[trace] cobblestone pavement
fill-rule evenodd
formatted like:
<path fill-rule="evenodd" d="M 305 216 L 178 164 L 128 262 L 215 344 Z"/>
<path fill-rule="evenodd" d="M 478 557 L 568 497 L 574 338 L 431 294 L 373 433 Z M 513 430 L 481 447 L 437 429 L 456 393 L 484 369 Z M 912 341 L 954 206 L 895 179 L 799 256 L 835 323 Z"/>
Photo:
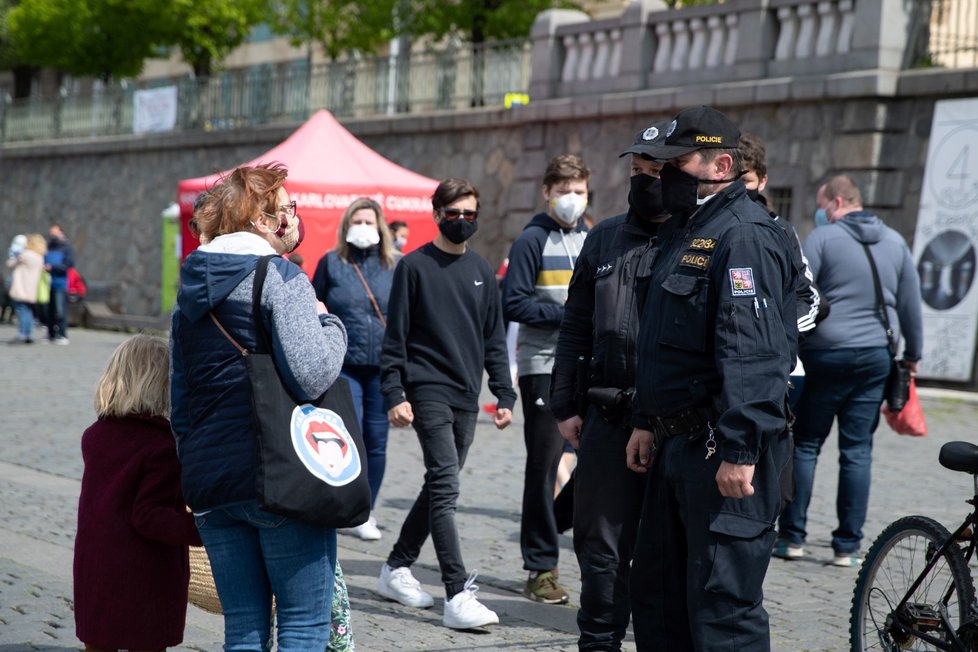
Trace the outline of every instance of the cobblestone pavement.
<path fill-rule="evenodd" d="M 0 346 L 0 652 L 28 650 L 60 651 L 81 649 L 74 636 L 71 571 L 76 506 L 82 469 L 79 446 L 81 431 L 93 421 L 92 389 L 113 348 L 126 336 L 121 333 L 72 330 L 70 346 Z M 376 514 L 384 534 L 383 541 L 368 543 L 341 535 L 339 555 L 349 583 L 357 645 L 360 651 L 427 650 L 575 650 L 576 634 L 574 606 L 543 606 L 519 596 L 525 576 L 520 559 L 518 537 L 524 455 L 520 420 L 500 433 L 483 414 L 464 474 L 458 516 L 466 565 L 479 572 L 480 598 L 500 614 L 501 624 L 482 633 L 454 632 L 441 626 L 441 600 L 430 610 L 410 609 L 382 599 L 374 592 L 376 577 L 420 484 L 424 468 L 413 430 L 395 429 L 391 432 L 388 469 Z M 834 438 L 830 438 L 819 467 L 810 519 L 810 556 L 798 561 L 773 560 L 765 582 L 766 601 L 771 617 L 773 651 L 841 651 L 848 646 L 848 611 L 856 570 L 828 566 L 837 467 Z M 949 525 L 963 516 L 971 486 L 969 477 L 943 470 L 936 461 L 941 443 L 956 439 L 974 440 L 975 409 L 970 401 L 930 392 L 924 402 L 931 434 L 923 440 L 897 436 L 883 424 L 877 433 L 873 472 L 874 482 L 864 549 L 887 523 L 904 514 L 926 513 Z M 190 606 L 185 641 L 177 650 L 221 650 L 222 620 Z M 576 604 L 581 583 L 570 537 L 562 537 L 561 577 L 571 593 L 571 605 Z M 431 594 L 441 595 L 436 559 L 429 543 L 414 571 Z M 14 337 L 14 328 L 0 324 L 0 343 Z M 624 649 L 635 650 L 631 639 Z"/>

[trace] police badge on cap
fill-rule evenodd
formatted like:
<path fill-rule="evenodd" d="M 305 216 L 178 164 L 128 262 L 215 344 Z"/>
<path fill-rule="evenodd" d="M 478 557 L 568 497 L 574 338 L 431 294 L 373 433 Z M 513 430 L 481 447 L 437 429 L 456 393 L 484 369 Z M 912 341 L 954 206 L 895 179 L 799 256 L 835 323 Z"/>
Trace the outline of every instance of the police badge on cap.
<path fill-rule="evenodd" d="M 622 152 L 619 156 L 620 158 L 632 153 L 641 155 L 645 158 L 653 158 L 651 153 L 653 146 L 661 144 L 665 137 L 665 132 L 668 122 L 660 122 L 646 128 L 636 134 L 632 146 Z"/>
<path fill-rule="evenodd" d="M 665 129 L 665 138 L 649 147 L 648 155 L 658 160 L 670 160 L 700 149 L 712 148 L 725 149 L 733 149 L 739 147 L 740 130 L 725 114 L 711 107 L 701 106 L 682 110 Z"/>

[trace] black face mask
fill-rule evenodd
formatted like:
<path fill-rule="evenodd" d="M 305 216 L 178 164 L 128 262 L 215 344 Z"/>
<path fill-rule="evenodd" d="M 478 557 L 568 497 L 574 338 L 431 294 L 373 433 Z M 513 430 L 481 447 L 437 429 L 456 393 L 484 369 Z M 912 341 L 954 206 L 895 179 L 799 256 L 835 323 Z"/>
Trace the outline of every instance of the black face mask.
<path fill-rule="evenodd" d="M 665 210 L 675 217 L 685 217 L 693 213 L 697 207 L 698 187 L 702 181 L 696 177 L 691 175 L 671 164 L 665 164 L 660 172 L 662 191 L 662 199 Z"/>
<path fill-rule="evenodd" d="M 629 205 L 638 216 L 648 221 L 663 215 L 666 211 L 663 205 L 662 186 L 660 179 L 644 174 L 637 174 L 630 177 L 630 192 L 628 198 Z"/>
<path fill-rule="evenodd" d="M 462 244 L 473 235 L 477 231 L 478 225 L 477 220 L 469 221 L 461 217 L 451 220 L 443 218 L 438 224 L 439 231 L 444 235 L 446 239 L 455 244 Z"/>

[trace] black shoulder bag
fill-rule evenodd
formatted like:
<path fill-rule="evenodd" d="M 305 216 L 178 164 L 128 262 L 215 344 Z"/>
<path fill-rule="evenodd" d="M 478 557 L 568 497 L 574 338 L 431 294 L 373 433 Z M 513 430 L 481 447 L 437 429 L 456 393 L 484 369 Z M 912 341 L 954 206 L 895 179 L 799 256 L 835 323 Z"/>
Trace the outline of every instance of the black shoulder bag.
<path fill-rule="evenodd" d="M 366 454 L 355 407 L 348 383 L 341 377 L 317 401 L 297 402 L 281 382 L 271 351 L 271 340 L 260 313 L 262 290 L 271 256 L 260 257 L 255 271 L 252 312 L 257 344 L 253 353 L 242 347 L 220 324 L 213 312 L 209 315 L 224 335 L 244 357 L 252 390 L 252 402 L 258 450 L 256 487 L 260 508 L 317 526 L 337 528 L 351 527 L 367 522 L 370 510 L 370 492 L 367 480 Z"/>
<path fill-rule="evenodd" d="M 868 246 L 864 243 L 861 244 L 869 261 L 873 277 L 878 312 L 886 332 L 888 345 L 891 356 L 891 366 L 884 390 L 884 398 L 891 412 L 898 412 L 902 410 L 909 398 L 909 392 L 911 377 L 910 369 L 904 366 L 896 357 L 896 344 L 894 340 L 894 333 L 890 324 L 886 307 L 883 297 L 881 284 L 874 258 Z"/>

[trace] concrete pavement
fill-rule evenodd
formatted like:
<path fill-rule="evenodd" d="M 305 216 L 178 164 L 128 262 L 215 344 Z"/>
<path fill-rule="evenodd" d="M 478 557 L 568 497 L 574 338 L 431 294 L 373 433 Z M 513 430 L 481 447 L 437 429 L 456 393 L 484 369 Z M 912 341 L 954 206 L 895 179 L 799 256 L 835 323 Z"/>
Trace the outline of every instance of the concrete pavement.
<path fill-rule="evenodd" d="M 0 630 L 0 652 L 35 650 L 58 651 L 81 649 L 74 636 L 71 569 L 76 510 L 82 466 L 79 443 L 81 433 L 93 420 L 92 389 L 113 348 L 126 337 L 121 333 L 75 330 L 70 333 L 71 346 L 0 346 Z M 414 572 L 436 599 L 434 609 L 414 610 L 382 599 L 374 592 L 376 577 L 421 482 L 424 470 L 413 430 L 392 429 L 387 470 L 377 514 L 384 540 L 369 543 L 341 535 L 339 556 L 349 583 L 357 648 L 362 651 L 427 650 L 576 650 L 575 604 L 579 601 L 580 579 L 570 537 L 562 537 L 561 577 L 571 594 L 571 606 L 543 606 L 519 596 L 525 577 L 519 553 L 519 518 L 524 457 L 519 411 L 514 425 L 502 432 L 495 430 L 487 415 L 481 415 L 477 436 L 462 478 L 462 494 L 457 514 L 467 568 L 479 571 L 480 599 L 500 614 L 501 624 L 481 633 L 457 632 L 441 627 L 442 594 L 434 551 L 428 543 Z M 810 556 L 800 561 L 773 560 L 765 583 L 766 603 L 771 616 L 772 649 L 797 652 L 847 650 L 849 606 L 856 571 L 829 566 L 837 468 L 835 439 L 831 437 L 820 461 L 810 519 Z M 924 404 L 931 435 L 921 440 L 895 435 L 882 423 L 875 439 L 873 486 L 864 550 L 887 523 L 904 514 L 925 513 L 949 525 L 964 517 L 971 478 L 941 469 L 936 459 L 941 443 L 956 439 L 974 440 L 975 408 L 968 395 L 949 397 L 941 393 L 927 393 Z M 222 619 L 190 606 L 185 641 L 177 650 L 221 650 Z M 0 324 L 0 344 L 14 337 L 14 327 Z"/>

